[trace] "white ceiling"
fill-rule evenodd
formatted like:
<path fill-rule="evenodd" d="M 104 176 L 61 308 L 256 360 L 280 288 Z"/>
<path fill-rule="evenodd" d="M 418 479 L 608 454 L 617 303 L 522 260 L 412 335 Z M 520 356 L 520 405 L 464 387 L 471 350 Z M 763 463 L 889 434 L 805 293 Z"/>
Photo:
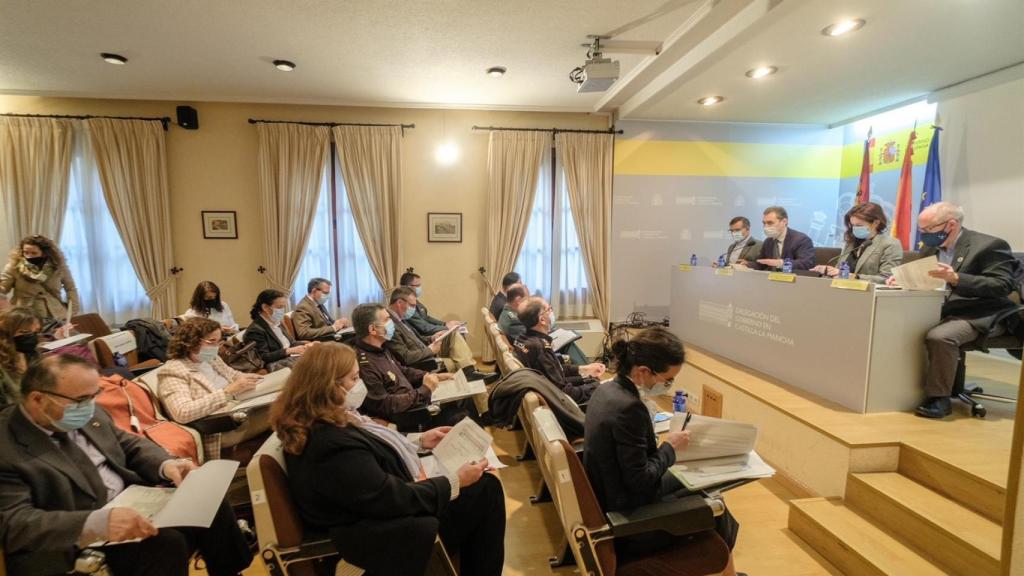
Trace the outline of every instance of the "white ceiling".
<path fill-rule="evenodd" d="M 0 93 L 118 98 L 501 108 L 617 112 L 624 118 L 688 119 L 769 122 L 831 123 L 898 102 L 1024 60 L 1024 0 L 719 0 L 705 19 L 670 50 L 674 32 L 713 4 L 705 0 L 193 0 L 0 0 Z M 653 13 L 662 15 L 619 36 L 615 40 L 669 40 L 661 56 L 614 55 L 622 63 L 622 78 L 609 94 L 578 94 L 566 74 L 583 60 L 585 34 L 612 31 Z M 864 29 L 840 40 L 822 37 L 819 29 L 841 17 L 863 17 L 869 22 Z M 735 14 L 749 14 L 741 27 L 733 23 L 729 38 L 697 58 L 711 43 L 704 40 Z M 752 83 L 742 73 L 762 62 L 780 66 L 778 76 Z M 120 68 L 104 63 L 97 54 L 106 51 L 126 55 L 130 64 Z M 724 95 L 727 102 L 712 108 L 697 107 L 694 100 L 708 94 Z M 292 73 L 277 72 L 269 62 L 277 57 L 295 61 L 299 67 Z M 505 78 L 488 78 L 483 70 L 498 64 L 509 68 Z"/>

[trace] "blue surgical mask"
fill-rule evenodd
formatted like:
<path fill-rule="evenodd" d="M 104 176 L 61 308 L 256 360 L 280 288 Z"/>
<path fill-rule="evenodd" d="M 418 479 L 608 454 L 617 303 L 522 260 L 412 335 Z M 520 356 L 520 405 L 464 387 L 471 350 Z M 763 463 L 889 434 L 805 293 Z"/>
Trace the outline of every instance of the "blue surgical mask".
<path fill-rule="evenodd" d="M 85 402 L 70 404 L 65 406 L 63 416 L 58 422 L 50 419 L 53 426 L 64 432 L 68 432 L 82 428 L 93 418 L 95 411 L 95 400 L 91 399 Z"/>
<path fill-rule="evenodd" d="M 329 294 L 321 294 L 317 299 L 318 303 L 321 305 L 325 305 L 328 303 L 329 299 Z"/>
<path fill-rule="evenodd" d="M 869 238 L 871 233 L 870 227 L 866 226 L 852 226 L 852 234 L 854 238 L 862 240 Z"/>
<path fill-rule="evenodd" d="M 730 231 L 730 234 L 733 240 L 738 242 L 743 240 L 744 236 L 742 231 Z"/>
<path fill-rule="evenodd" d="M 938 248 L 948 239 L 949 233 L 943 230 L 938 232 L 922 232 L 920 235 L 920 239 L 923 245 L 930 248 Z"/>
<path fill-rule="evenodd" d="M 386 332 L 384 338 L 384 339 L 389 341 L 393 338 L 395 331 L 395 326 L 394 322 L 389 319 L 385 327 Z"/>
<path fill-rule="evenodd" d="M 415 316 L 416 310 L 414 306 L 410 305 L 409 305 L 403 315 L 404 320 L 408 320 Z"/>
<path fill-rule="evenodd" d="M 414 291 L 417 297 L 423 296 L 422 295 L 422 287 L 420 286 L 416 286 L 415 288 L 414 286 Z"/>
<path fill-rule="evenodd" d="M 283 319 L 285 315 L 285 308 L 273 308 L 270 319 L 274 324 L 280 323 Z"/>
<path fill-rule="evenodd" d="M 548 315 L 549 323 L 549 328 L 553 329 L 556 323 L 556 317 L 554 312 L 550 311 Z"/>
<path fill-rule="evenodd" d="M 214 362 L 218 356 L 218 346 L 202 346 L 197 356 L 199 361 L 203 362 L 210 363 Z"/>
<path fill-rule="evenodd" d="M 779 236 L 781 231 L 777 227 L 769 226 L 765 226 L 764 229 L 765 236 L 769 238 L 775 238 Z"/>

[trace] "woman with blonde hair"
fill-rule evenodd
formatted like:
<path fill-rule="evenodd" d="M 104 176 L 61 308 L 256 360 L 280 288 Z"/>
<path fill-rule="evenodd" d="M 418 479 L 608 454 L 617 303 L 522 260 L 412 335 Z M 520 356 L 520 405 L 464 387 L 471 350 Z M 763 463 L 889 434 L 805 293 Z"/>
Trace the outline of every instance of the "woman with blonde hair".
<path fill-rule="evenodd" d="M 11 302 L 14 306 L 25 306 L 31 308 L 43 319 L 63 319 L 67 314 L 67 306 L 71 305 L 74 313 L 81 311 L 77 290 L 64 256 L 55 242 L 38 234 L 23 238 L 19 243 L 18 247 L 11 251 L 8 263 L 0 275 L 0 296 L 12 291 Z"/>
<path fill-rule="evenodd" d="M 271 409 L 271 423 L 283 446 L 291 492 L 305 523 L 328 531 L 341 557 L 373 574 L 423 574 L 438 534 L 451 555 L 459 554 L 460 573 L 484 576 L 501 574 L 504 555 L 505 510 L 501 481 L 486 472 L 488 462 L 467 462 L 456 470 L 429 477 L 418 457 L 419 449 L 432 450 L 451 428 L 443 427 L 428 430 L 414 443 L 401 434 L 357 412 L 368 391 L 360 379 L 355 350 L 343 344 L 323 343 L 307 351 L 296 363 L 286 385 Z"/>

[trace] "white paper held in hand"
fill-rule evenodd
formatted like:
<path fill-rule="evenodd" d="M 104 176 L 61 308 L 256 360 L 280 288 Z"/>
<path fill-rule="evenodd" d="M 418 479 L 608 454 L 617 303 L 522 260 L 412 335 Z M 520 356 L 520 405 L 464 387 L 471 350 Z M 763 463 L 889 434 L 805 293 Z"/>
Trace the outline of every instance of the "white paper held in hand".
<path fill-rule="evenodd" d="M 478 425 L 467 417 L 462 420 L 451 429 L 432 451 L 438 462 L 444 469 L 453 472 L 458 470 L 463 464 L 480 461 L 485 458 L 493 440 L 491 436 Z"/>
<path fill-rule="evenodd" d="M 431 402 L 436 403 L 440 403 L 464 398 L 478 394 L 486 394 L 486 388 L 483 380 L 468 381 L 467 377 L 463 371 L 460 370 L 455 372 L 453 379 L 449 380 L 439 381 L 437 388 L 431 393 Z"/>
<path fill-rule="evenodd" d="M 904 289 L 923 291 L 940 289 L 944 288 L 946 284 L 943 280 L 929 276 L 928 272 L 939 269 L 937 257 L 933 255 L 900 265 L 892 269 L 892 273 L 898 285 Z"/>

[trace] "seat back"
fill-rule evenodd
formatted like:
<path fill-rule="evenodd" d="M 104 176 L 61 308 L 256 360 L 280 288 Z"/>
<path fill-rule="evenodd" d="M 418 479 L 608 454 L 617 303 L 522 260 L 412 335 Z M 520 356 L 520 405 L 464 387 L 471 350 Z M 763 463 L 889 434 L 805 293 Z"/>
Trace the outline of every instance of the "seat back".
<path fill-rule="evenodd" d="M 296 333 L 292 317 L 292 312 L 288 312 L 283 318 L 282 325 L 288 337 L 293 341 L 297 340 Z"/>
<path fill-rule="evenodd" d="M 101 368 L 111 368 L 116 366 L 114 358 L 115 353 L 119 353 L 127 359 L 129 367 L 138 364 L 137 345 L 133 331 L 123 330 L 100 337 L 95 338 L 90 344 Z"/>
<path fill-rule="evenodd" d="M 816 247 L 814 250 L 814 261 L 815 265 L 823 265 L 831 261 L 839 256 L 842 249 L 830 247 Z"/>
<path fill-rule="evenodd" d="M 71 317 L 71 321 L 79 333 L 90 334 L 95 338 L 110 335 L 112 332 L 109 326 L 98 313 L 88 313 Z"/>
<path fill-rule="evenodd" d="M 260 548 L 274 547 L 284 549 L 297 547 L 302 543 L 305 533 L 305 529 L 289 490 L 282 445 L 276 434 L 271 434 L 245 468 L 253 507 L 253 511 Z"/>
<path fill-rule="evenodd" d="M 504 363 L 508 366 L 508 374 L 516 370 L 521 369 L 524 367 L 517 357 L 510 351 L 507 351 L 502 354 Z"/>

